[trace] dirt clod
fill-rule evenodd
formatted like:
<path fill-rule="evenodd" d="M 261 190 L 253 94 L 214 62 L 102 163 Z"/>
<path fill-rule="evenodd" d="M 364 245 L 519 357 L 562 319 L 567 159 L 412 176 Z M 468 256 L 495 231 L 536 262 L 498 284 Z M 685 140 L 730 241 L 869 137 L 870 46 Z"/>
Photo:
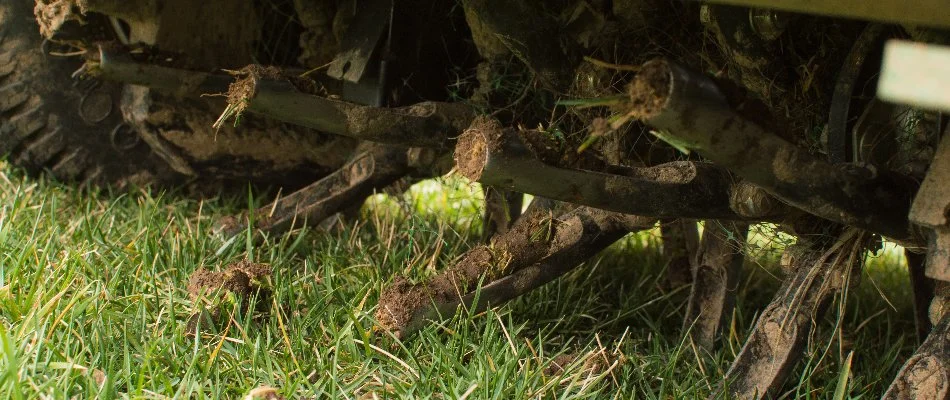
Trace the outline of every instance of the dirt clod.
<path fill-rule="evenodd" d="M 250 105 L 250 101 L 256 96 L 260 80 L 270 80 L 285 81 L 293 85 L 295 89 L 303 93 L 325 95 L 325 89 L 316 82 L 308 78 L 289 74 L 277 67 L 252 64 L 231 73 L 236 79 L 230 86 L 226 96 L 228 104 L 228 108 L 215 124 L 216 128 L 220 127 L 224 121 L 233 116 L 238 117 L 244 113 Z"/>
<path fill-rule="evenodd" d="M 278 393 L 278 389 L 268 386 L 263 386 L 250 390 L 244 398 L 244 400 L 283 400 L 286 398 Z"/>
<path fill-rule="evenodd" d="M 262 294 L 262 290 L 268 290 L 262 287 L 261 282 L 272 273 L 269 265 L 253 263 L 246 261 L 242 261 L 230 265 L 222 272 L 213 272 L 202 268 L 194 272 L 189 279 L 187 290 L 193 299 L 197 299 L 205 295 L 211 294 L 219 290 L 225 290 L 241 297 L 251 296 L 255 294 Z"/>
<path fill-rule="evenodd" d="M 581 375 L 587 377 L 596 377 L 608 372 L 617 364 L 621 363 L 625 360 L 622 355 L 606 351 L 606 349 L 594 350 L 584 353 L 567 353 L 559 355 L 550 361 L 548 367 L 544 369 L 544 374 L 552 377 L 565 374 L 571 370 L 571 365 L 580 364 L 576 372 Z"/>
<path fill-rule="evenodd" d="M 225 303 L 229 293 L 234 294 L 239 299 L 241 311 L 246 311 L 249 306 L 248 300 L 252 297 L 257 296 L 258 311 L 264 311 L 269 303 L 265 300 L 270 296 L 269 279 L 271 275 L 271 267 L 266 264 L 252 263 L 246 260 L 229 265 L 224 271 L 214 272 L 202 268 L 194 272 L 189 279 L 187 290 L 192 300 L 198 304 L 198 311 L 191 316 L 185 326 L 185 334 L 189 336 L 214 326 L 219 326 L 224 316 L 222 310 L 231 310 Z"/>
<path fill-rule="evenodd" d="M 479 116 L 474 119 L 469 128 L 464 131 L 458 140 L 454 156 L 456 164 L 461 174 L 473 181 L 477 181 L 480 177 L 487 161 L 490 150 L 502 135 L 502 129 L 499 123 L 489 117 Z"/>
<path fill-rule="evenodd" d="M 645 64 L 628 88 L 628 93 L 631 102 L 630 107 L 631 112 L 639 118 L 649 118 L 657 113 L 665 106 L 670 94 L 671 84 L 670 67 L 665 60 L 655 60 Z"/>
<path fill-rule="evenodd" d="M 69 20 L 78 18 L 76 0 L 38 0 L 34 8 L 34 13 L 40 28 L 40 32 L 45 38 L 50 38 Z"/>

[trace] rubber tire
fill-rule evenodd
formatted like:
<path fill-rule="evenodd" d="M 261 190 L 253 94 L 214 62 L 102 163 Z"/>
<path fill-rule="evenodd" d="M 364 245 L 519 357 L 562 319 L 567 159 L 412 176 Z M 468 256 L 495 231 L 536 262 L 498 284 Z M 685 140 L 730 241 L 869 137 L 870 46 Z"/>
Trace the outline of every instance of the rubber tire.
<path fill-rule="evenodd" d="M 171 180 L 176 176 L 125 124 L 118 105 L 123 85 L 87 79 L 72 79 L 71 74 L 82 66 L 82 58 L 49 55 L 50 43 L 41 36 L 33 14 L 33 1 L 16 0 L 0 2 L 0 157 L 7 155 L 10 162 L 34 175 L 45 170 L 59 180 L 97 185 L 134 183 L 143 184 Z"/>

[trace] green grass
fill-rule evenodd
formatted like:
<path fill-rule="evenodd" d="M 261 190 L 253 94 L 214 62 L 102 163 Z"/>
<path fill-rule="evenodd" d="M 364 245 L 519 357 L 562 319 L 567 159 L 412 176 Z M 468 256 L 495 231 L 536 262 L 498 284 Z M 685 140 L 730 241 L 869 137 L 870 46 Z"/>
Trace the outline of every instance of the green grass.
<path fill-rule="evenodd" d="M 567 277 L 502 307 L 475 316 L 463 312 L 402 342 L 374 337 L 372 315 L 380 289 L 397 272 L 420 278 L 444 267 L 478 240 L 477 191 L 462 183 L 418 186 L 402 200 L 377 197 L 364 208 L 362 222 L 333 229 L 285 235 L 254 247 L 241 239 L 227 245 L 210 232 L 214 220 L 249 206 L 247 196 L 197 201 L 172 194 L 120 194 L 88 193 L 43 180 L 27 179 L 4 166 L 0 182 L 0 398 L 240 398 L 253 389 L 270 385 L 289 398 L 695 398 L 704 397 L 719 380 L 749 331 L 756 314 L 779 285 L 773 252 L 760 253 L 746 268 L 734 321 L 719 353 L 703 361 L 679 341 L 686 290 L 662 290 L 663 260 L 657 252 L 655 232 L 632 235 Z M 848 397 L 878 397 L 915 345 L 906 274 L 894 250 L 873 261 L 841 313 L 833 310 L 822 322 L 808 355 L 786 387 L 789 397 L 831 398 L 841 382 Z M 245 258 L 274 266 L 269 312 L 225 311 L 226 323 L 197 337 L 186 336 L 185 324 L 197 308 L 184 291 L 189 274 L 200 267 L 216 269 Z M 552 359 L 564 352 L 583 355 L 561 375 L 544 374 Z M 583 366 L 585 357 L 618 362 L 591 375 Z M 847 381 L 839 377 L 850 347 L 855 351 Z M 833 328 L 840 319 L 840 342 Z"/>

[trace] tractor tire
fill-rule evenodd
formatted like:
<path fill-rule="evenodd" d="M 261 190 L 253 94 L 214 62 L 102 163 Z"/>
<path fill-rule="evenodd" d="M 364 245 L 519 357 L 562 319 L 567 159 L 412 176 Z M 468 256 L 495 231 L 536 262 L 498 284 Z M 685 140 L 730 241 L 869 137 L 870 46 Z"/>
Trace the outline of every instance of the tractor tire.
<path fill-rule="evenodd" d="M 62 181 L 101 185 L 150 184 L 174 180 L 177 175 L 162 161 L 124 120 L 119 107 L 123 85 L 90 79 L 73 79 L 73 73 L 83 65 L 82 57 L 66 57 L 53 50 L 57 46 L 41 36 L 33 12 L 33 2 L 19 0 L 0 2 L 0 157 L 5 155 L 8 161 L 34 175 L 45 172 Z"/>

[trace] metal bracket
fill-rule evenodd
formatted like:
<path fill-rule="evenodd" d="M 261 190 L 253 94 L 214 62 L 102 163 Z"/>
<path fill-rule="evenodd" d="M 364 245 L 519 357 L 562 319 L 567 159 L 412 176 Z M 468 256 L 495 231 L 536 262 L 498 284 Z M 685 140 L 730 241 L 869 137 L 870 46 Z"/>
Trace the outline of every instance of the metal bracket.
<path fill-rule="evenodd" d="M 383 95 L 386 84 L 386 60 L 389 51 L 393 18 L 393 0 L 356 0 L 353 4 L 355 12 L 354 19 L 345 33 L 341 45 L 342 49 L 330 66 L 327 73 L 329 76 L 343 81 L 343 99 L 367 105 L 383 106 Z"/>

